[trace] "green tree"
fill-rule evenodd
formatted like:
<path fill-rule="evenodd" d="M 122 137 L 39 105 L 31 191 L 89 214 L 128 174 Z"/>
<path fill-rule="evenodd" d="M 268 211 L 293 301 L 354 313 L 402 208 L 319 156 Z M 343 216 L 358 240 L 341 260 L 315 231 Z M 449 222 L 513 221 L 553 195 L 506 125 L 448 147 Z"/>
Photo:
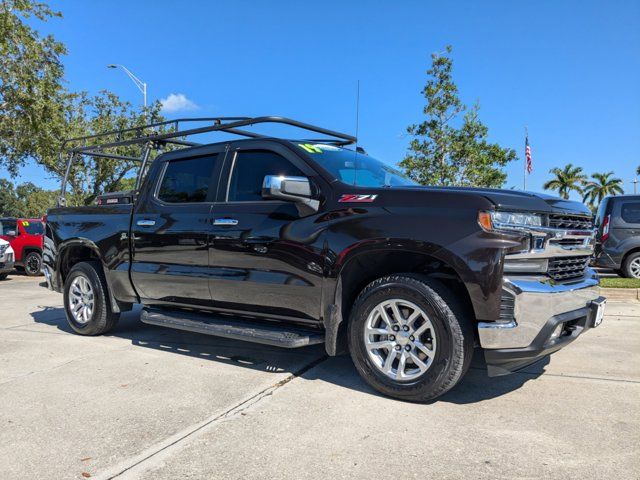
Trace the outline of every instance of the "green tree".
<path fill-rule="evenodd" d="M 50 9 L 46 4 L 30 0 L 0 0 L 0 164 L 6 167 L 12 175 L 17 174 L 19 168 L 30 157 L 42 156 L 51 150 L 50 140 L 60 136 L 63 123 L 63 105 L 69 95 L 62 86 L 63 68 L 60 57 L 66 53 L 64 45 L 50 36 L 41 36 L 31 25 L 33 18 L 45 22 L 53 17 L 60 17 L 61 14 Z"/>
<path fill-rule="evenodd" d="M 400 165 L 409 177 L 424 185 L 450 185 L 500 187 L 506 181 L 505 165 L 517 158 L 516 151 L 487 142 L 488 129 L 478 118 L 479 105 L 468 110 L 458 97 L 458 89 L 453 80 L 452 71 L 451 47 L 447 45 L 445 54 L 432 54 L 432 67 L 427 72 L 429 78 L 422 92 L 427 101 L 423 111 L 427 118 L 421 123 L 408 126 L 407 131 L 412 138 L 407 155 Z M 462 124 L 456 128 L 456 120 Z M 464 113 L 463 118 L 458 117 Z"/>
<path fill-rule="evenodd" d="M 20 215 L 20 207 L 13 183 L 6 179 L 0 178 L 0 216 L 13 217 Z"/>
<path fill-rule="evenodd" d="M 32 0 L 0 0 L 0 165 L 5 166 L 12 176 L 16 175 L 27 159 L 31 159 L 55 177 L 63 177 L 67 160 L 59 156 L 65 139 L 131 127 L 140 127 L 149 121 L 159 120 L 160 105 L 156 103 L 145 111 L 133 108 L 130 103 L 121 101 L 115 94 L 105 91 L 92 97 L 85 93 L 71 93 L 62 86 L 64 70 L 60 59 L 66 52 L 64 45 L 50 36 L 42 36 L 32 27 L 34 18 L 43 22 L 62 15 L 50 9 L 46 4 Z M 111 160 L 96 161 L 84 156 L 76 162 L 69 179 L 71 205 L 91 203 L 98 194 L 116 189 L 133 174 L 136 164 L 132 162 Z M 140 145 L 111 150 L 117 154 L 136 157 L 140 155 Z"/>
<path fill-rule="evenodd" d="M 16 186 L 16 194 L 20 208 L 20 212 L 19 216 L 30 218 L 42 217 L 48 209 L 56 206 L 57 192 L 50 190 L 45 190 L 29 182 Z"/>
<path fill-rule="evenodd" d="M 587 178 L 581 167 L 575 167 L 570 163 L 562 169 L 555 167 L 549 171 L 556 177 L 548 181 L 542 186 L 546 190 L 556 190 L 561 197 L 567 200 L 571 191 L 575 191 L 581 194 L 583 193 L 582 184 Z"/>
<path fill-rule="evenodd" d="M 57 192 L 43 189 L 38 187 L 30 182 L 24 183 L 14 187 L 13 183 L 5 179 L 0 179 L 0 216 L 19 217 L 26 217 L 31 218 L 40 217 L 45 214 L 47 209 L 55 206 Z"/>
<path fill-rule="evenodd" d="M 161 106 L 158 101 L 146 109 L 135 109 L 129 102 L 123 101 L 114 93 L 102 90 L 98 95 L 91 97 L 84 93 L 76 94 L 66 106 L 64 127 L 62 136 L 52 141 L 54 155 L 41 156 L 37 160 L 47 171 L 58 177 L 64 177 L 67 159 L 66 155 L 61 157 L 57 154 L 66 147 L 79 145 L 63 144 L 64 139 L 74 138 L 117 130 L 133 128 L 137 129 L 129 133 L 104 139 L 86 141 L 83 145 L 90 146 L 107 141 L 124 140 L 137 135 L 153 133 L 148 129 L 142 129 L 146 124 L 163 120 L 159 113 Z M 70 205 L 90 204 L 100 194 L 125 188 L 131 184 L 130 178 L 139 166 L 137 162 L 118 159 L 97 159 L 87 156 L 82 156 L 74 161 L 68 181 Z M 140 157 L 141 145 L 131 145 L 106 150 L 110 153 L 130 157 Z M 157 133 L 167 129 L 156 129 Z"/>
<path fill-rule="evenodd" d="M 596 173 L 592 174 L 592 180 L 584 183 L 584 189 L 583 202 L 587 202 L 594 209 L 600 204 L 604 197 L 611 195 L 622 194 L 624 193 L 622 185 L 623 181 L 619 178 L 609 178 L 613 175 L 613 171 L 605 173 Z"/>

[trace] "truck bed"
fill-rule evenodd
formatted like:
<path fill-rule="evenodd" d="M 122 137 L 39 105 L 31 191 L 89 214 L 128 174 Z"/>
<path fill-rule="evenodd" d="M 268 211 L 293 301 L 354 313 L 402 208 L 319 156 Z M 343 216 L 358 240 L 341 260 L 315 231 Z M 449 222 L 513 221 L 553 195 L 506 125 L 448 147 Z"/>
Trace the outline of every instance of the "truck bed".
<path fill-rule="evenodd" d="M 132 302 L 136 301 L 137 297 L 129 276 L 131 257 L 131 248 L 129 235 L 133 204 L 116 204 L 111 205 L 76 207 L 60 207 L 49 210 L 47 218 L 47 226 L 48 234 L 54 242 L 45 242 L 43 260 L 45 264 L 56 261 L 60 263 L 52 270 L 58 272 L 65 269 L 64 264 L 70 259 L 57 257 L 56 252 L 71 244 L 82 245 L 93 252 L 96 259 L 100 259 L 105 266 L 105 274 L 109 276 L 109 282 L 119 298 L 130 298 Z M 61 290 L 62 284 L 54 279 L 53 283 L 56 290 Z"/>

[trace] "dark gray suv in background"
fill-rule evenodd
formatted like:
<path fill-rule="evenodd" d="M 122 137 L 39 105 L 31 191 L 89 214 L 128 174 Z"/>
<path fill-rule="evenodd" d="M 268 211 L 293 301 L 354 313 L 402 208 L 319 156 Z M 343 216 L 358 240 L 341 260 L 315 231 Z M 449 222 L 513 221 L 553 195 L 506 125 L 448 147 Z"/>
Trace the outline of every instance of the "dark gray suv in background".
<path fill-rule="evenodd" d="M 620 275 L 629 278 L 640 278 L 640 195 L 607 196 L 600 205 L 595 221 L 597 229 L 595 257 L 595 266 L 614 269 Z"/>

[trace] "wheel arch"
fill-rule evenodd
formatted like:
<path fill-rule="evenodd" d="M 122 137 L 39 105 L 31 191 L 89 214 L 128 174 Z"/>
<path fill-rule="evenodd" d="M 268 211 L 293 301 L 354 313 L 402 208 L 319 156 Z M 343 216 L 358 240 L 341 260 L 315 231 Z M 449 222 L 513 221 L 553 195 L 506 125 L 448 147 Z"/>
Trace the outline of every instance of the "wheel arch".
<path fill-rule="evenodd" d="M 630 256 L 636 253 L 640 253 L 640 245 L 635 247 L 634 247 L 629 250 L 625 252 L 622 258 L 620 266 L 623 271 L 625 270 L 627 260 Z"/>
<path fill-rule="evenodd" d="M 41 255 L 43 254 L 43 249 L 39 247 L 35 246 L 27 246 L 23 247 L 23 255 L 26 257 L 29 253 L 34 252 L 35 252 Z"/>
<path fill-rule="evenodd" d="M 57 258 L 57 266 L 56 270 L 60 278 L 60 284 L 63 285 L 69 273 L 75 264 L 82 262 L 95 262 L 99 264 L 102 269 L 106 283 L 107 294 L 109 298 L 112 311 L 117 313 L 121 311 L 120 305 L 112 295 L 112 286 L 105 263 L 99 248 L 95 243 L 87 239 L 78 238 L 67 241 L 59 247 Z"/>
<path fill-rule="evenodd" d="M 329 294 L 327 300 L 329 302 L 324 319 L 326 334 L 325 344 L 328 355 L 335 355 L 346 349 L 346 328 L 351 309 L 358 294 L 370 283 L 376 279 L 387 275 L 403 273 L 420 274 L 437 279 L 462 299 L 470 314 L 474 316 L 474 306 L 469 292 L 463 280 L 464 276 L 439 252 L 426 252 L 422 249 L 408 248 L 405 244 L 404 248 L 384 248 L 367 250 L 352 254 L 348 259 L 344 261 L 336 276 L 336 282 L 333 294 Z"/>

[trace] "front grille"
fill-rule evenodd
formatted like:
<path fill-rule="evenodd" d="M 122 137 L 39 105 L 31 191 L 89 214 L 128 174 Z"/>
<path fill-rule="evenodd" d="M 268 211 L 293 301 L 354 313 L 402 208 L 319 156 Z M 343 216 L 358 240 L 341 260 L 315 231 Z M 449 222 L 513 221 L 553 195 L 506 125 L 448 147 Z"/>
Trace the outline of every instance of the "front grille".
<path fill-rule="evenodd" d="M 574 278 L 581 277 L 588 265 L 591 257 L 589 256 L 576 256 L 572 257 L 561 257 L 549 259 L 547 274 L 555 280 L 559 281 Z"/>
<path fill-rule="evenodd" d="M 553 228 L 564 229 L 588 230 L 593 228 L 592 218 L 583 216 L 555 214 L 549 214 L 549 227 Z"/>

